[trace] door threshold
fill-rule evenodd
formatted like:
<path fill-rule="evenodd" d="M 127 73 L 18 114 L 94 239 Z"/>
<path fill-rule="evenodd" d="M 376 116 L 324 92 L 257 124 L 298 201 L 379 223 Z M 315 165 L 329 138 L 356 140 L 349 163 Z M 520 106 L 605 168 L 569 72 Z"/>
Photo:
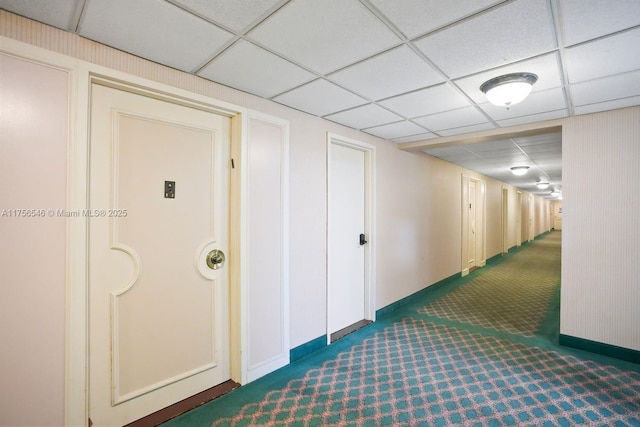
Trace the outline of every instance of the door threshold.
<path fill-rule="evenodd" d="M 331 334 L 330 338 L 330 342 L 332 343 L 361 328 L 373 322 L 370 320 L 363 319 L 363 320 L 357 322 L 353 324 L 335 332 Z"/>
<path fill-rule="evenodd" d="M 153 427 L 161 424 L 213 400 L 239 387 L 241 385 L 233 380 L 229 380 L 218 385 L 183 400 L 128 424 L 124 427 Z"/>

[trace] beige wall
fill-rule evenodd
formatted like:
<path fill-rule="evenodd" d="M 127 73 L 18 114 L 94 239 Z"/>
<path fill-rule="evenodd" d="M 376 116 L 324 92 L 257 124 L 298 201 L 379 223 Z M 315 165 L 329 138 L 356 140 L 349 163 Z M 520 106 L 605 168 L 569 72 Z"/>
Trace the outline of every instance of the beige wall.
<path fill-rule="evenodd" d="M 51 210 L 64 209 L 66 205 L 66 170 L 68 115 L 68 76 L 66 72 L 0 54 L 0 212 L 0 282 L 1 286 L 0 309 L 0 425 L 62 425 L 63 417 L 66 258 L 66 220 L 51 214 Z M 18 213 L 15 209 L 33 209 L 37 211 Z"/>
<path fill-rule="evenodd" d="M 575 117 L 567 120 L 563 126 L 563 245 L 562 258 L 561 333 L 568 335 L 640 351 L 640 242 L 638 229 L 640 214 L 640 106 L 626 109 Z"/>

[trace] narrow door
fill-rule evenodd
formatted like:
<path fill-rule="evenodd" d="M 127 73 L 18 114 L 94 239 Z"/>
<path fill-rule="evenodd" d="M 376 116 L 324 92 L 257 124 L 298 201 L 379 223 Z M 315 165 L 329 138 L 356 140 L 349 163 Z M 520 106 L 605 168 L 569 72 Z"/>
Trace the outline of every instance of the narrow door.
<path fill-rule="evenodd" d="M 365 250 L 367 235 L 363 236 L 363 241 L 360 235 L 365 233 L 365 153 L 359 150 L 332 143 L 330 149 L 328 199 L 328 240 L 329 244 L 328 251 L 328 327 L 331 334 L 365 319 Z"/>
<path fill-rule="evenodd" d="M 557 230 L 562 230 L 562 204 L 558 203 L 554 203 L 553 210 L 554 208 L 554 229 Z"/>
<path fill-rule="evenodd" d="M 522 243 L 522 193 L 519 191 L 517 192 L 516 203 L 516 245 L 519 247 Z"/>
<path fill-rule="evenodd" d="M 476 188 L 477 182 L 473 180 L 469 180 L 468 191 L 469 202 L 468 227 L 468 263 L 469 268 L 477 266 L 477 232 L 476 228 L 477 222 L 477 205 L 476 207 L 477 197 Z"/>
<path fill-rule="evenodd" d="M 534 198 L 531 194 L 529 197 L 529 219 L 528 224 L 529 222 L 528 235 L 528 240 L 530 241 L 534 240 L 535 236 L 535 202 Z"/>
<path fill-rule="evenodd" d="M 503 187 L 502 192 L 502 253 L 505 254 L 509 251 L 508 237 L 508 203 L 508 189 Z"/>
<path fill-rule="evenodd" d="M 124 425 L 229 379 L 228 270 L 223 257 L 228 252 L 228 181 L 229 119 L 210 113 L 95 84 L 92 89 L 90 152 L 90 202 L 89 221 L 90 417 L 95 425 Z"/>

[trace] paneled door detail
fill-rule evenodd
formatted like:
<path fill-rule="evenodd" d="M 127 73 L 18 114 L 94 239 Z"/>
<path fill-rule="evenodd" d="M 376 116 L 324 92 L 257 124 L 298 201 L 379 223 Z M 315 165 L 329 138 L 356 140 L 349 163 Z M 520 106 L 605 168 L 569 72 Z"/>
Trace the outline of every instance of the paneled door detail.
<path fill-rule="evenodd" d="M 90 417 L 95 425 L 124 425 L 229 379 L 229 300 L 228 255 L 229 118 L 160 99 L 94 84 L 91 91 L 90 178 L 89 211 L 80 213 L 89 217 L 89 309 Z"/>

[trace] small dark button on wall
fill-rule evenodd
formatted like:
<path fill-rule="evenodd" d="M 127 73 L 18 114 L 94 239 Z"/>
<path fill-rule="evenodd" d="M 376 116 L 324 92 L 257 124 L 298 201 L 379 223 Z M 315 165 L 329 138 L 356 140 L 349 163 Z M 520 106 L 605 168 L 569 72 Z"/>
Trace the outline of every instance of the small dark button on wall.
<path fill-rule="evenodd" d="M 165 181 L 164 184 L 164 197 L 167 198 L 175 198 L 175 181 Z"/>

